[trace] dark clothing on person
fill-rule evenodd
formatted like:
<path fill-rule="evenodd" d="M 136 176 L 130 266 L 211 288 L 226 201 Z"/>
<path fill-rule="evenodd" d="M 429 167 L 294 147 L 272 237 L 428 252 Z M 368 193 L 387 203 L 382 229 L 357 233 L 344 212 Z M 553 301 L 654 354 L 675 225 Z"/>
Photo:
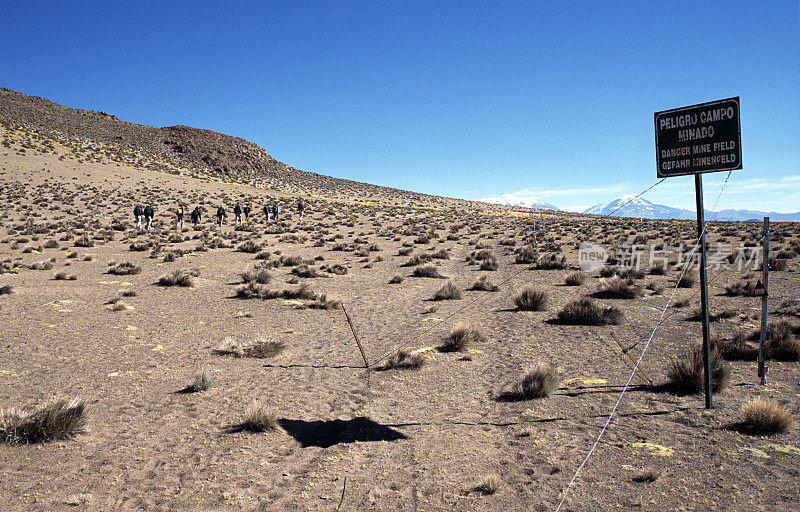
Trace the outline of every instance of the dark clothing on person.
<path fill-rule="evenodd" d="M 142 209 L 140 205 L 137 205 L 134 209 L 133 211 L 134 215 L 137 219 L 143 215 Z"/>
<path fill-rule="evenodd" d="M 201 213 L 199 209 L 200 208 L 196 208 L 191 212 L 190 216 L 192 221 L 195 226 L 200 222 L 201 218 Z"/>
<path fill-rule="evenodd" d="M 233 213 L 238 216 L 239 215 L 242 213 L 242 210 L 239 204 L 236 204 L 236 205 L 233 210 Z"/>
<path fill-rule="evenodd" d="M 249 206 L 244 206 L 242 211 L 243 211 L 244 216 L 244 220 L 247 222 L 249 220 L 249 216 L 251 209 Z"/>
<path fill-rule="evenodd" d="M 144 216 L 147 218 L 153 218 L 154 216 L 154 214 L 153 209 L 151 205 L 149 205 L 144 208 Z"/>

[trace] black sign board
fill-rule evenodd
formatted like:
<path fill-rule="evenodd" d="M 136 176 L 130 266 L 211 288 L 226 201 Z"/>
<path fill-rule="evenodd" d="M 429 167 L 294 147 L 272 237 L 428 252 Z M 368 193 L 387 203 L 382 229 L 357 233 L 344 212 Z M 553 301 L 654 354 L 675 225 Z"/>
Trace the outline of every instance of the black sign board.
<path fill-rule="evenodd" d="M 740 125 L 739 97 L 727 99 L 654 113 L 657 165 L 658 178 L 720 171 L 742 169 Z"/>

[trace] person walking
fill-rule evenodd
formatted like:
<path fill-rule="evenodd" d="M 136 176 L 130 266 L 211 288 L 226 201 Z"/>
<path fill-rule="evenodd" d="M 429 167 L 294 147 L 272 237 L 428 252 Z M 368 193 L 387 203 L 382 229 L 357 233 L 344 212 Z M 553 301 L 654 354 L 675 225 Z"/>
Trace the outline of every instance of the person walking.
<path fill-rule="evenodd" d="M 249 215 L 251 211 L 251 209 L 249 205 L 245 205 L 242 210 L 244 217 L 244 222 L 247 223 L 249 222 Z"/>
<path fill-rule="evenodd" d="M 176 213 L 176 230 L 180 229 L 181 230 L 183 229 L 185 216 L 185 210 L 183 205 L 179 203 Z"/>
<path fill-rule="evenodd" d="M 201 217 L 202 215 L 200 209 L 196 206 L 194 210 L 191 212 L 190 217 L 193 224 L 194 229 L 196 230 L 200 221 L 201 221 Z"/>
<path fill-rule="evenodd" d="M 279 210 L 279 205 L 276 203 L 274 203 L 272 207 L 273 220 L 277 221 L 278 220 Z"/>
<path fill-rule="evenodd" d="M 233 210 L 236 225 L 238 225 L 241 223 L 242 209 L 239 203 L 237 202 Z"/>
<path fill-rule="evenodd" d="M 137 204 L 134 208 L 133 212 L 137 226 L 138 230 L 142 228 L 142 223 L 143 211 L 141 205 Z"/>
<path fill-rule="evenodd" d="M 223 224 L 224 220 L 226 216 L 226 212 L 223 206 L 224 205 L 220 205 L 217 210 L 218 225 L 221 227 Z"/>
<path fill-rule="evenodd" d="M 154 210 L 151 204 L 149 204 L 144 208 L 143 215 L 144 213 L 144 218 L 146 225 L 146 229 L 148 232 L 151 228 L 152 222 L 154 218 Z"/>
<path fill-rule="evenodd" d="M 270 216 L 270 210 L 271 212 L 269 205 L 264 205 L 263 207 L 263 211 L 265 215 L 265 225 L 267 225 L 269 224 Z"/>
<path fill-rule="evenodd" d="M 303 220 L 304 212 L 306 208 L 306 206 L 303 200 L 301 199 L 298 204 L 298 210 L 301 222 Z"/>

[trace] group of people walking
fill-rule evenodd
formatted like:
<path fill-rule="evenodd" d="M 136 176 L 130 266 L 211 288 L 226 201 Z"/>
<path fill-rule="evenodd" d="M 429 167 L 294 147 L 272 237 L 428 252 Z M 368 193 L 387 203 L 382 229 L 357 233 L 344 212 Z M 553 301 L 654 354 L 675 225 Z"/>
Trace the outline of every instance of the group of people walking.
<path fill-rule="evenodd" d="M 151 204 L 147 204 L 143 209 L 141 205 L 136 205 L 133 212 L 138 229 L 142 229 L 144 224 L 144 229 L 150 231 L 154 217 L 154 208 Z M 233 209 L 235 223 L 238 225 L 248 223 L 250 219 L 251 207 L 245 203 L 244 207 L 237 202 Z M 271 220 L 277 221 L 280 213 L 280 207 L 277 202 L 271 205 L 264 205 L 263 210 L 265 217 L 265 224 Z M 176 212 L 176 229 L 182 229 L 184 225 L 185 215 L 185 209 L 183 205 L 179 203 Z M 197 205 L 189 215 L 195 229 L 197 228 L 202 219 L 202 212 Z M 217 209 L 216 215 L 218 225 L 222 226 L 227 218 L 227 214 L 224 206 L 220 205 Z M 300 200 L 297 207 L 300 220 L 302 220 L 306 209 L 306 205 L 304 201 Z"/>
<path fill-rule="evenodd" d="M 246 204 L 242 206 L 237 202 L 233 209 L 234 221 L 236 225 L 244 224 L 249 222 L 251 210 L 250 206 Z M 281 210 L 277 202 L 270 205 L 263 205 L 263 211 L 265 224 L 271 220 L 278 221 Z M 220 204 L 216 213 L 218 226 L 222 226 L 227 217 L 227 214 L 224 206 Z M 300 219 L 302 221 L 306 207 L 305 201 L 300 200 L 297 207 Z"/>

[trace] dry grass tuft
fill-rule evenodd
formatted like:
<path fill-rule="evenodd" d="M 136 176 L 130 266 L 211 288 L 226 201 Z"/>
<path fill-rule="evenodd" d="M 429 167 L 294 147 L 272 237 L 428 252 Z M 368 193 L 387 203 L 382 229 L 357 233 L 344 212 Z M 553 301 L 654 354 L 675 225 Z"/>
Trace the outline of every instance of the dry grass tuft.
<path fill-rule="evenodd" d="M 189 271 L 183 270 L 177 270 L 169 274 L 160 277 L 157 283 L 162 286 L 169 286 L 192 287 L 194 283 L 193 282 L 192 275 Z"/>
<path fill-rule="evenodd" d="M 498 286 L 494 284 L 489 280 L 488 276 L 481 276 L 474 282 L 470 290 L 480 291 L 495 292 L 498 290 Z"/>
<path fill-rule="evenodd" d="M 425 265 L 423 266 L 419 266 L 415 268 L 412 275 L 415 277 L 435 278 L 439 278 L 441 279 L 446 278 L 442 275 L 441 275 L 436 267 L 431 265 Z"/>
<path fill-rule="evenodd" d="M 580 286 L 584 282 L 586 277 L 584 273 L 580 271 L 576 271 L 569 274 L 565 279 L 565 284 L 568 286 Z"/>
<path fill-rule="evenodd" d="M 452 280 L 448 280 L 435 294 L 433 300 L 439 301 L 442 300 L 460 300 L 462 297 L 461 291 L 455 284 Z"/>
<path fill-rule="evenodd" d="M 392 353 L 382 367 L 383 370 L 398 369 L 419 369 L 424 363 L 425 359 L 421 354 L 412 352 L 404 349 L 397 349 L 393 354 Z"/>
<path fill-rule="evenodd" d="M 485 337 L 477 326 L 470 324 L 460 323 L 453 327 L 450 334 L 440 349 L 445 352 L 454 352 L 465 351 L 471 345 L 477 342 L 485 341 Z"/>
<path fill-rule="evenodd" d="M 670 364 L 667 371 L 668 384 L 676 393 L 683 394 L 697 393 L 704 389 L 704 367 L 702 346 L 695 346 Z M 718 350 L 715 348 L 711 350 L 711 358 L 710 363 L 711 371 L 712 391 L 717 392 L 724 390 L 728 384 L 730 376 L 730 370 L 725 364 Z"/>
<path fill-rule="evenodd" d="M 529 284 L 523 287 L 514 297 L 514 302 L 517 308 L 521 310 L 534 311 L 540 311 L 546 309 L 548 301 L 548 297 L 545 291 L 536 289 L 534 286 Z"/>
<path fill-rule="evenodd" d="M 256 433 L 274 430 L 278 427 L 278 423 L 276 415 L 265 406 L 254 400 L 246 409 L 241 423 L 232 426 L 227 430 L 232 433 L 237 432 L 252 432 Z"/>
<path fill-rule="evenodd" d="M 623 299 L 636 298 L 642 294 L 642 288 L 634 283 L 633 279 L 623 277 L 616 275 L 609 278 L 601 278 L 597 290 L 592 296 L 600 298 L 606 298 Z"/>
<path fill-rule="evenodd" d="M 620 310 L 612 306 L 604 307 L 598 305 L 589 299 L 581 298 L 567 303 L 558 314 L 556 322 L 569 325 L 618 325 L 623 320 L 624 316 Z"/>
<path fill-rule="evenodd" d="M 216 355 L 230 355 L 239 358 L 243 357 L 262 358 L 268 358 L 277 356 L 286 348 L 286 344 L 282 341 L 274 341 L 267 337 L 260 337 L 255 340 L 248 343 L 240 343 L 228 335 L 223 341 L 218 348 L 213 351 Z"/>
<path fill-rule="evenodd" d="M 661 477 L 662 473 L 655 469 L 651 468 L 647 468 L 639 472 L 637 475 L 633 477 L 633 481 L 641 483 L 650 483 L 654 482 Z"/>
<path fill-rule="evenodd" d="M 12 444 L 28 444 L 73 438 L 75 435 L 86 432 L 88 421 L 85 402 L 81 399 L 75 398 L 70 400 L 66 399 L 56 399 L 35 408 L 28 408 L 20 409 L 14 408 L 0 409 L 0 441 Z"/>
<path fill-rule="evenodd" d="M 558 388 L 560 382 L 558 372 L 551 364 L 539 363 L 525 373 L 520 381 L 515 384 L 510 390 L 503 393 L 500 398 L 504 400 L 528 400 L 550 396 L 551 393 Z"/>
<path fill-rule="evenodd" d="M 743 409 L 745 417 L 743 424 L 745 428 L 755 433 L 764 434 L 770 434 L 783 433 L 789 430 L 795 424 L 795 418 L 789 410 L 775 401 L 761 398 L 756 398 L 745 405 Z"/>
<path fill-rule="evenodd" d="M 477 485 L 472 489 L 476 492 L 479 492 L 486 495 L 490 495 L 496 493 L 503 485 L 502 479 L 499 475 L 495 474 L 490 474 L 485 476 L 483 480 Z"/>
<path fill-rule="evenodd" d="M 203 369 L 195 375 L 194 381 L 183 390 L 186 392 L 195 393 L 204 391 L 209 389 L 212 385 L 212 380 L 205 370 Z"/>

